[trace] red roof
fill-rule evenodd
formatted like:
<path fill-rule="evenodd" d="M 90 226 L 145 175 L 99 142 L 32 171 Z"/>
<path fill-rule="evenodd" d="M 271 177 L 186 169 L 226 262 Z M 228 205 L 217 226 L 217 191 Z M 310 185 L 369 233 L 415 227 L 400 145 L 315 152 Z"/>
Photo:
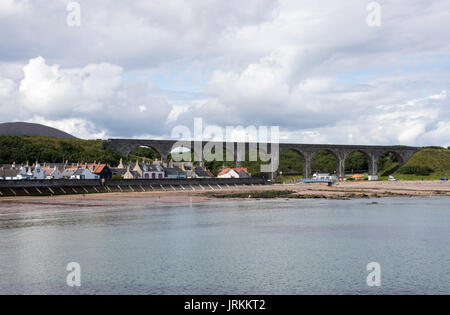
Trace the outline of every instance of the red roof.
<path fill-rule="evenodd" d="M 83 164 L 79 166 L 73 166 L 70 168 L 75 169 L 79 167 L 85 169 L 87 165 L 87 167 L 92 173 L 96 173 L 97 174 L 102 172 L 107 165 L 105 164 Z"/>
<path fill-rule="evenodd" d="M 106 165 L 107 164 L 94 164 L 91 166 L 94 166 L 93 173 L 100 173 L 105 169 Z"/>
<path fill-rule="evenodd" d="M 242 171 L 246 173 L 248 173 L 247 168 L 227 168 L 223 169 L 223 170 L 219 172 L 218 176 L 219 176 L 223 175 L 227 173 L 231 170 L 233 170 L 237 172 L 238 174 Z"/>

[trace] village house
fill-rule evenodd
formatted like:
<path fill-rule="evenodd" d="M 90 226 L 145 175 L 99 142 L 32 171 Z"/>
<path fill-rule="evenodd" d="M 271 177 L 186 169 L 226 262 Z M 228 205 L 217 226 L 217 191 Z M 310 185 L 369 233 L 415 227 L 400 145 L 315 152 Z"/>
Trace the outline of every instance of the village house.
<path fill-rule="evenodd" d="M 187 178 L 187 172 L 183 170 L 179 167 L 175 166 L 173 161 L 170 161 L 168 165 L 168 167 L 164 168 L 165 178 L 172 179 L 178 179 L 183 178 L 183 179 Z"/>
<path fill-rule="evenodd" d="M 143 177 L 141 178 L 148 179 L 161 179 L 165 177 L 165 174 L 164 170 L 161 166 L 149 165 L 145 165 L 143 171 Z"/>
<path fill-rule="evenodd" d="M 19 169 L 14 169 L 6 168 L 2 167 L 1 169 L 0 167 L 0 180 L 19 180 L 18 175 L 20 171 Z"/>
<path fill-rule="evenodd" d="M 148 164 L 144 162 L 140 164 L 137 159 L 132 171 L 130 163 L 127 167 L 127 170 L 123 176 L 124 179 L 161 179 L 165 177 L 165 173 L 163 167 L 158 164 Z M 122 160 L 117 169 L 120 170 L 123 165 Z"/>
<path fill-rule="evenodd" d="M 127 171 L 127 168 L 124 168 L 110 167 L 110 169 L 112 173 L 112 178 L 123 178 Z"/>
<path fill-rule="evenodd" d="M 45 171 L 41 169 L 41 167 L 37 160 L 36 162 L 33 166 L 31 172 L 31 179 L 34 180 L 42 180 L 46 179 Z"/>
<path fill-rule="evenodd" d="M 165 178 L 172 179 L 183 179 L 187 178 L 187 173 L 177 167 L 172 167 L 174 168 L 165 168 L 164 170 L 165 174 Z"/>
<path fill-rule="evenodd" d="M 62 177 L 62 171 L 56 166 L 52 167 L 48 166 L 44 166 L 41 168 L 45 173 L 46 180 L 47 179 L 61 179 Z"/>
<path fill-rule="evenodd" d="M 100 176 L 94 173 L 93 174 L 89 168 L 77 168 L 76 170 L 70 178 L 71 179 L 85 180 L 94 179 L 100 179 Z"/>
<path fill-rule="evenodd" d="M 219 173 L 217 177 L 220 178 L 249 178 L 251 177 L 246 168 L 223 168 Z"/>
<path fill-rule="evenodd" d="M 133 171 L 139 174 L 139 178 L 142 178 L 143 176 L 143 167 L 140 166 L 142 165 L 140 165 L 138 160 L 136 160 L 136 163 L 133 169 Z"/>
<path fill-rule="evenodd" d="M 137 172 L 133 170 L 131 170 L 131 166 L 129 165 L 128 164 L 125 174 L 123 176 L 124 179 L 136 179 L 140 178 L 141 175 Z"/>
<path fill-rule="evenodd" d="M 88 167 L 93 174 L 98 175 L 99 178 L 102 179 L 108 178 L 112 178 L 112 172 L 108 165 L 104 164 L 89 164 Z"/>
<path fill-rule="evenodd" d="M 211 173 L 211 172 L 204 168 L 200 167 L 195 167 L 193 170 L 188 172 L 188 178 L 210 178 L 215 176 Z"/>
<path fill-rule="evenodd" d="M 74 174 L 76 172 L 77 168 L 67 168 L 62 171 L 61 176 L 64 179 L 71 179 L 71 178 Z"/>
<path fill-rule="evenodd" d="M 184 172 L 186 173 L 186 178 L 207 178 L 214 177 L 214 175 L 205 168 L 201 162 L 199 166 L 194 166 L 194 162 L 174 162 L 169 166 L 173 167 L 171 168 L 176 167 L 180 169 Z"/>
<path fill-rule="evenodd" d="M 27 165 L 24 166 L 22 165 L 19 170 L 17 177 L 17 180 L 27 180 L 32 178 L 32 173 L 31 168 L 32 167 L 28 166 L 28 162 Z"/>

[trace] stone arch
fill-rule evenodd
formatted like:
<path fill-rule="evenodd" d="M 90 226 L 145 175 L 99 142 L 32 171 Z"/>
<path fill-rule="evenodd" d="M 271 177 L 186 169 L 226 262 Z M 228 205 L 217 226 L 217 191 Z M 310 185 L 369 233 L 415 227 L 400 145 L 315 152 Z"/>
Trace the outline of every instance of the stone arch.
<path fill-rule="evenodd" d="M 353 169 L 353 171 L 365 172 L 365 171 L 369 172 L 371 162 L 372 158 L 370 154 L 361 149 L 358 149 L 349 151 L 348 152 L 345 157 L 345 161 L 344 168 L 345 172 L 350 171 L 348 168 L 348 160 L 350 157 L 352 155 L 356 153 L 360 153 L 366 158 L 367 162 L 367 164 L 366 169 Z"/>
<path fill-rule="evenodd" d="M 389 175 L 393 173 L 402 165 L 407 161 L 403 158 L 403 157 L 400 152 L 393 150 L 383 150 L 379 152 L 377 159 L 377 170 L 381 171 L 382 170 L 385 176 Z M 393 166 L 390 166 L 389 163 L 393 163 Z"/>
<path fill-rule="evenodd" d="M 284 174 L 289 171 L 282 169 L 283 165 L 282 164 L 283 161 L 286 157 L 282 154 L 285 154 L 290 151 L 295 153 L 300 158 L 301 166 L 300 164 L 299 174 L 301 171 L 301 173 L 304 178 L 306 177 L 308 172 L 307 170 L 306 163 L 307 165 L 306 160 L 304 152 L 296 148 L 282 147 L 284 148 L 280 148 L 279 167 L 279 172 L 283 172 Z"/>
<path fill-rule="evenodd" d="M 130 146 L 128 150 L 129 151 L 127 155 L 125 156 L 128 156 L 133 152 L 140 148 L 148 148 L 154 150 L 159 156 L 156 158 L 160 159 L 164 159 L 165 155 L 156 147 L 150 145 L 144 144 L 135 144 L 137 145 Z"/>
<path fill-rule="evenodd" d="M 318 167 L 316 166 L 315 168 L 315 160 L 314 160 L 318 153 L 323 152 L 329 153 L 330 154 L 334 157 L 335 161 L 335 168 L 333 171 L 332 167 L 326 167 L 323 171 L 327 171 L 327 169 L 329 173 L 335 173 L 337 176 L 342 177 L 344 176 L 343 171 L 343 166 L 345 158 L 342 158 L 338 151 L 328 148 L 320 148 L 313 151 L 311 157 L 311 170 L 312 172 L 321 171 L 323 170 L 321 169 L 314 169 Z"/>

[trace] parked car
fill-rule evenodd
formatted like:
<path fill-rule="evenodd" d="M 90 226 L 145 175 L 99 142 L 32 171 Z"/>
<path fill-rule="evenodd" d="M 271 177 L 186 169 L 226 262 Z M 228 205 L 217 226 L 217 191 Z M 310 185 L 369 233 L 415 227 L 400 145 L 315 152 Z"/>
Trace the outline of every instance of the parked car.
<path fill-rule="evenodd" d="M 388 180 L 391 181 L 397 181 L 397 179 L 393 176 L 389 176 Z"/>
<path fill-rule="evenodd" d="M 444 177 L 445 178 L 440 178 L 441 181 L 448 181 L 448 178 Z"/>

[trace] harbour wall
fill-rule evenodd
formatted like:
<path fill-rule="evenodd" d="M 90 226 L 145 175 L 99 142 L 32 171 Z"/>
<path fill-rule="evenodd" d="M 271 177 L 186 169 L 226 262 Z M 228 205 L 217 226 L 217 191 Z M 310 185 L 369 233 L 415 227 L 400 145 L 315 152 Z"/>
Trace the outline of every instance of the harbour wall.
<path fill-rule="evenodd" d="M 214 190 L 219 190 L 235 186 L 243 186 L 266 185 L 271 183 L 261 178 L 234 179 L 214 178 L 200 178 L 198 179 L 131 179 L 132 180 L 118 179 L 88 180 L 72 180 L 68 179 L 52 180 L 32 180 L 10 181 L 0 181 L 0 197 L 23 196 L 38 196 L 80 194 L 97 193 L 122 192 L 140 192 L 163 191 L 191 191 Z"/>

